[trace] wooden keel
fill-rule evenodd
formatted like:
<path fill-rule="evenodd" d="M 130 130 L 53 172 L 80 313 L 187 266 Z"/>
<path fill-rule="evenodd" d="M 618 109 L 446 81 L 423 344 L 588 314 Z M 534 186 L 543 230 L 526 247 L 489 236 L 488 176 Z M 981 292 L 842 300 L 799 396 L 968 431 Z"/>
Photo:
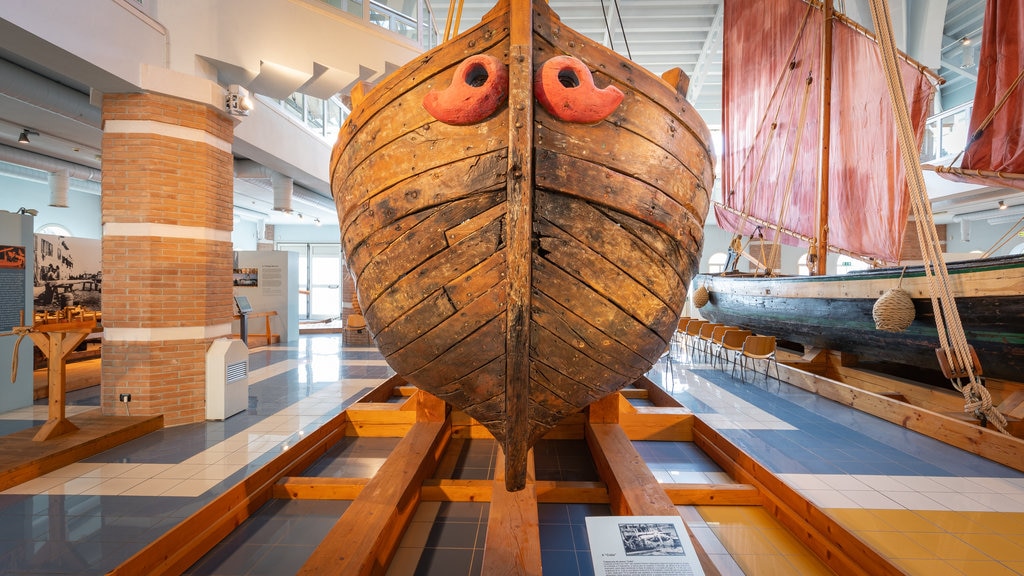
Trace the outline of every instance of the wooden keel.
<path fill-rule="evenodd" d="M 506 431 L 503 446 L 505 457 L 505 486 L 508 491 L 522 490 L 526 484 L 530 429 L 528 417 L 530 390 L 530 319 L 532 278 L 533 162 L 533 13 L 531 0 L 512 0 L 510 13 L 509 90 L 509 145 L 507 186 L 508 284 L 507 304 L 505 409 Z"/>

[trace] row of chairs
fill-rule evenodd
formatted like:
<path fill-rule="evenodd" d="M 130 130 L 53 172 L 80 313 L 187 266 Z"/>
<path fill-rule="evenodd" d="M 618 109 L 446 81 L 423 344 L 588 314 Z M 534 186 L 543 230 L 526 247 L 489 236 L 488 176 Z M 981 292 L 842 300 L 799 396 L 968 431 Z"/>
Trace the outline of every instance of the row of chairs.
<path fill-rule="evenodd" d="M 765 379 L 767 380 L 771 364 L 775 364 L 776 378 L 780 379 L 776 356 L 776 336 L 756 335 L 752 331 L 724 324 L 719 324 L 696 318 L 682 317 L 678 325 L 678 331 L 689 348 L 692 359 L 700 355 L 705 362 L 709 360 L 714 368 L 719 362 L 724 370 L 726 361 L 731 361 L 732 367 L 731 375 L 735 373 L 736 365 L 740 366 L 741 376 L 745 381 L 748 360 L 752 368 L 756 368 L 755 362 L 761 360 L 765 362 Z"/>

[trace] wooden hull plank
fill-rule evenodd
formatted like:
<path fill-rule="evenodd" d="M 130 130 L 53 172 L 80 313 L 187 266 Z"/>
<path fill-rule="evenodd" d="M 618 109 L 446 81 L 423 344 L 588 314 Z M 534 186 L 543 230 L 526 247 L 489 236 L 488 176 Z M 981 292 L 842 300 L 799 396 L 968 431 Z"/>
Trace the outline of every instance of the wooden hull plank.
<path fill-rule="evenodd" d="M 501 235 L 501 221 L 495 221 L 492 225 L 470 238 L 463 241 L 438 255 L 414 271 L 400 278 L 378 298 L 364 307 L 364 314 L 369 325 L 381 328 L 389 325 L 430 294 L 484 261 L 496 252 L 504 241 Z"/>
<path fill-rule="evenodd" d="M 481 293 L 488 291 L 503 279 L 505 260 L 505 251 L 499 251 L 460 277 L 436 291 L 414 306 L 404 315 L 405 321 L 401 323 L 393 323 L 374 335 L 379 349 L 389 351 L 398 350 L 421 336 L 428 327 L 436 326 L 465 306 Z"/>

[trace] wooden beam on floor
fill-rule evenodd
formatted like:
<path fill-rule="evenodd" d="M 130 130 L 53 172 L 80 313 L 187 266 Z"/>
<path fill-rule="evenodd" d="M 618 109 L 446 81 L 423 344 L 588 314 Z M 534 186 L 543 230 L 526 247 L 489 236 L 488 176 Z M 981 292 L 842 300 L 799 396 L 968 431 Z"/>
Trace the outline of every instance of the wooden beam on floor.
<path fill-rule="evenodd" d="M 528 452 L 526 481 L 525 488 L 515 492 L 506 491 L 504 474 L 505 468 L 505 455 L 500 449 L 495 465 L 495 477 L 493 481 L 481 574 L 500 576 L 542 576 L 542 569 L 534 459 L 533 449 Z"/>
<path fill-rule="evenodd" d="M 152 432 L 163 428 L 163 416 L 105 416 L 96 410 L 73 416 L 74 422 L 79 430 L 40 442 L 32 440 L 38 433 L 40 427 L 31 428 L 3 436 L 0 442 L 0 490 L 5 490 L 12 487 Z"/>
<path fill-rule="evenodd" d="M 791 532 L 793 536 L 816 555 L 821 561 L 839 574 L 854 576 L 895 576 L 904 574 L 901 570 L 822 511 L 816 506 L 727 439 L 698 418 L 694 428 L 695 443 L 727 473 L 736 480 L 756 487 L 762 495 L 764 509 Z"/>
<path fill-rule="evenodd" d="M 345 437 L 347 415 L 343 412 L 305 436 L 288 450 L 283 452 L 249 476 L 227 490 L 145 547 L 109 573 L 108 576 L 136 576 L 142 574 L 149 576 L 169 576 L 181 574 L 200 559 L 272 497 L 273 488 L 279 479 L 309 467 L 331 447 Z"/>
<path fill-rule="evenodd" d="M 590 418 L 586 425 L 586 439 L 599 474 L 608 488 L 612 513 L 621 516 L 680 516 L 678 511 L 621 427 L 615 421 L 619 416 L 620 401 L 617 393 L 590 405 L 589 411 Z M 706 576 L 720 576 L 721 574 L 701 544 L 687 525 L 687 532 Z"/>
<path fill-rule="evenodd" d="M 419 392 L 409 399 L 428 405 L 415 411 L 420 417 L 432 419 L 417 421 L 394 449 L 389 457 L 314 551 L 297 574 L 309 576 L 328 574 L 347 576 L 381 574 L 386 570 L 419 503 L 423 481 L 434 472 L 451 436 L 451 420 L 445 417 L 446 409 L 442 401 L 426 393 Z"/>
<path fill-rule="evenodd" d="M 879 394 L 867 391 L 780 363 L 779 367 L 782 380 L 797 387 L 933 438 L 952 446 L 959 448 L 1020 471 L 1024 471 L 1024 439 L 1001 433 L 995 430 L 980 427 L 953 417 L 896 401 Z"/>
<path fill-rule="evenodd" d="M 750 484 L 693 484 L 674 483 L 659 485 L 674 505 L 721 505 L 742 506 L 749 505 L 760 506 L 764 504 L 764 500 L 759 490 Z"/>
<path fill-rule="evenodd" d="M 288 477 L 278 480 L 273 489 L 273 497 L 279 499 L 337 500 L 355 500 L 369 482 L 368 478 L 294 477 Z"/>

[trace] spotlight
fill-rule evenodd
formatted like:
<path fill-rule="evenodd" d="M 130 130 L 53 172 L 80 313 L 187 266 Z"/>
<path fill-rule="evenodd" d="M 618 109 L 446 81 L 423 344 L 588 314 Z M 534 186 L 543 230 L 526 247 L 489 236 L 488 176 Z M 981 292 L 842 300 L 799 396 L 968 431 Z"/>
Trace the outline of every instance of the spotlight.
<path fill-rule="evenodd" d="M 18 144 L 29 144 L 30 142 L 29 135 L 39 135 L 39 133 L 30 129 L 24 128 L 20 135 L 18 139 Z"/>
<path fill-rule="evenodd" d="M 319 218 L 314 218 L 314 222 L 315 226 L 321 226 L 322 224 Z"/>
<path fill-rule="evenodd" d="M 254 107 L 254 103 L 250 97 L 248 90 L 241 86 L 233 84 L 228 87 L 225 102 L 227 112 L 232 115 L 243 116 L 247 116 Z"/>
<path fill-rule="evenodd" d="M 998 203 L 998 209 L 1001 210 L 1006 210 L 1008 207 L 1005 203 L 1004 201 L 1000 200 Z"/>
<path fill-rule="evenodd" d="M 17 212 L 17 214 L 26 214 L 30 215 L 34 217 L 38 215 L 38 210 L 29 208 L 21 207 Z"/>

